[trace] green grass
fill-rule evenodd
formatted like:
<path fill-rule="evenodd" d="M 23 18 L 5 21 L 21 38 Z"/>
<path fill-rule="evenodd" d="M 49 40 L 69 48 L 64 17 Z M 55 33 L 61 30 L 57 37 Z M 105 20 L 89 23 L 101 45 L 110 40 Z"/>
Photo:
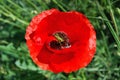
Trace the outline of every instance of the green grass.
<path fill-rule="evenodd" d="M 0 80 L 120 80 L 120 4 L 119 6 L 120 0 L 0 0 Z M 44 71 L 37 67 L 32 61 L 29 55 L 29 54 L 25 41 L 24 37 L 25 33 L 25 30 L 30 21 L 31 21 L 32 17 L 43 11 L 47 9 L 51 9 L 52 8 L 56 8 L 62 11 L 66 11 L 75 10 L 81 12 L 86 15 L 94 26 L 95 29 L 97 34 L 97 50 L 94 58 L 90 64 L 85 68 L 81 69 L 76 72 L 75 72 L 68 74 L 63 73 L 55 74 L 51 72 L 47 71 Z"/>

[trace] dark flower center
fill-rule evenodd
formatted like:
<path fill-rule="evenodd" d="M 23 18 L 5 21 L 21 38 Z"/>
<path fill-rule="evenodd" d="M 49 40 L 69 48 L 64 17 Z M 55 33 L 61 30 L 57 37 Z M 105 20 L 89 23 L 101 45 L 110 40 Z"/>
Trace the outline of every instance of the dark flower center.
<path fill-rule="evenodd" d="M 69 48 L 71 46 L 69 40 L 68 36 L 63 32 L 57 32 L 52 35 L 57 39 L 50 42 L 50 46 L 51 48 L 61 50 L 59 49 Z"/>

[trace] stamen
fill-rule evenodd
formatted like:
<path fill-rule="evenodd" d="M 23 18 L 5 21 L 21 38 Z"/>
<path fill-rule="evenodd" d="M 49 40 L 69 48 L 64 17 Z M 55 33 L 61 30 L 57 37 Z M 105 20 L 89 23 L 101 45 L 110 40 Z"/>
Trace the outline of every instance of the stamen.
<path fill-rule="evenodd" d="M 61 49 L 60 43 L 54 40 L 50 42 L 50 47 L 54 49 L 59 49 L 57 50 Z"/>
<path fill-rule="evenodd" d="M 52 35 L 56 38 L 56 41 L 54 40 L 50 42 L 50 47 L 54 49 L 58 49 L 58 50 L 71 47 L 68 36 L 63 32 L 57 32 Z"/>

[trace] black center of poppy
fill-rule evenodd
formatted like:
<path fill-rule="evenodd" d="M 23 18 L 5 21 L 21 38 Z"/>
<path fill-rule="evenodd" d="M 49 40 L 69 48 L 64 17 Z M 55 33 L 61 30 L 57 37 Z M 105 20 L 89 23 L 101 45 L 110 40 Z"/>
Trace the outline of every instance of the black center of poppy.
<path fill-rule="evenodd" d="M 63 32 L 57 32 L 52 35 L 57 39 L 50 42 L 50 46 L 51 48 L 61 50 L 59 49 L 69 48 L 71 46 L 69 40 L 68 36 Z"/>

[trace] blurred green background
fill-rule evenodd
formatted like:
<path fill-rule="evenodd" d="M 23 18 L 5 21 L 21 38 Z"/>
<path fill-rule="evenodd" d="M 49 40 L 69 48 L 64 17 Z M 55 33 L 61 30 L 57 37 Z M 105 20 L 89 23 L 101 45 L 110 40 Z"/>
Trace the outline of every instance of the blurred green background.
<path fill-rule="evenodd" d="M 120 0 L 0 0 L 0 80 L 120 80 Z M 92 61 L 87 67 L 79 70 L 75 72 L 68 74 L 63 73 L 55 74 L 49 71 L 44 71 L 39 68 L 33 63 L 31 59 L 26 45 L 24 35 L 25 37 L 25 30 L 32 18 L 34 16 L 43 11 L 52 8 L 56 8 L 62 11 L 66 11 L 75 10 L 81 12 L 86 15 L 91 22 L 93 24 L 97 34 L 97 50 L 93 60 Z"/>

